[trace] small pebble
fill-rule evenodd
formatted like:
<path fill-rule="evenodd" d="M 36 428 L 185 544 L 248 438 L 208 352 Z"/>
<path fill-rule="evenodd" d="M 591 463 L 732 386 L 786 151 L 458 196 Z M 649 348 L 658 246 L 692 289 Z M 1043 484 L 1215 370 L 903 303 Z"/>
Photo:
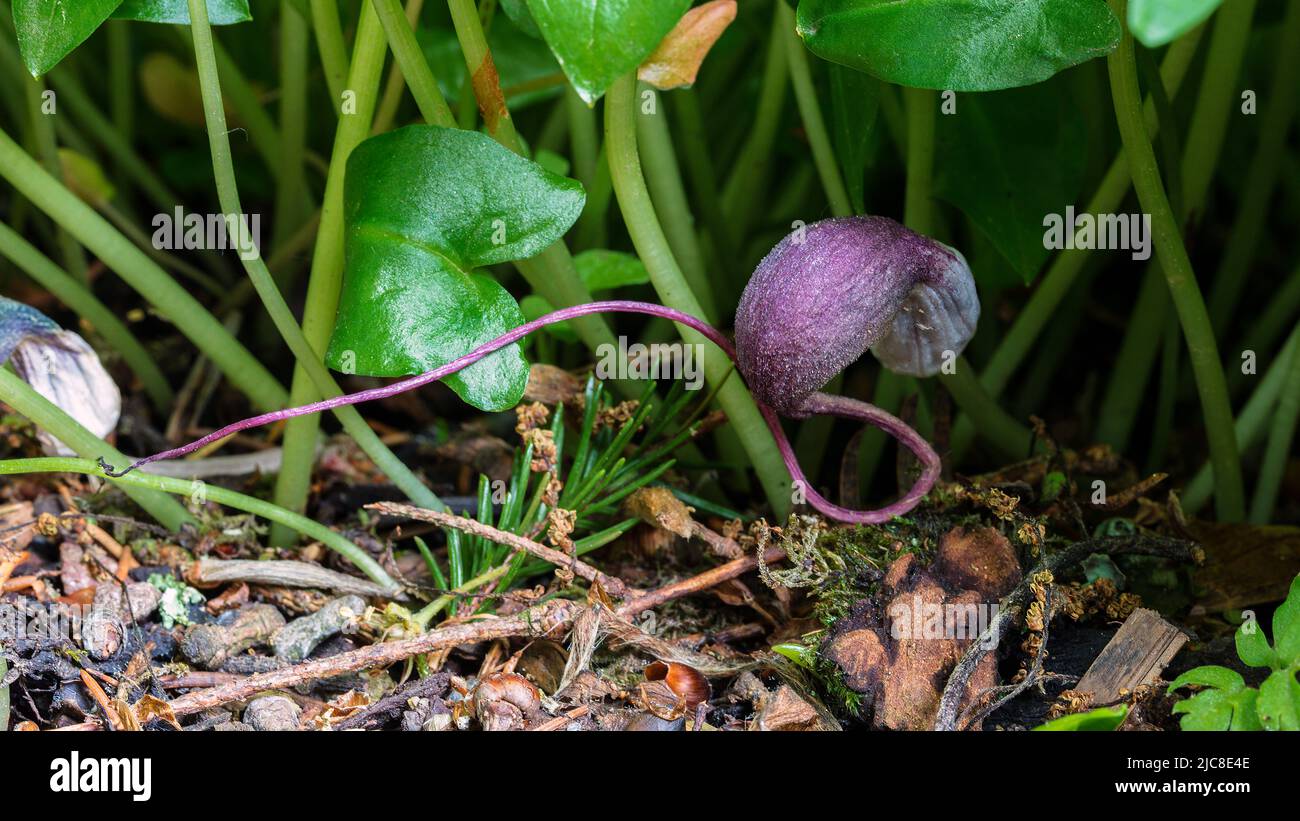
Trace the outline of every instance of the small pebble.
<path fill-rule="evenodd" d="M 258 698 L 250 702 L 245 709 L 242 720 L 254 729 L 261 731 L 292 731 L 298 729 L 301 710 L 296 703 L 287 697 L 271 695 Z"/>

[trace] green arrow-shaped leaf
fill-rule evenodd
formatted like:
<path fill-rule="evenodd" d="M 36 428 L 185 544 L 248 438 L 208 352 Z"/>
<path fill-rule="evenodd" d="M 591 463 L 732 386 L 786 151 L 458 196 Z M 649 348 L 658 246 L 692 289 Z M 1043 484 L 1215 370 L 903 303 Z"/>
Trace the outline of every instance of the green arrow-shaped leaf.
<path fill-rule="evenodd" d="M 14 0 L 12 11 L 18 44 L 26 68 L 35 77 L 45 74 L 98 29 L 123 0 Z"/>
<path fill-rule="evenodd" d="M 526 0 L 534 20 L 573 86 L 589 105 L 595 102 L 615 80 L 637 68 L 676 24 L 691 5 L 690 0 Z"/>
<path fill-rule="evenodd" d="M 189 13 L 188 0 L 124 0 L 113 16 L 114 18 L 156 23 L 164 23 L 189 25 L 191 21 Z M 207 0 L 207 7 L 210 25 L 227 25 L 246 22 L 252 19 L 248 0 Z"/>
<path fill-rule="evenodd" d="M 1111 52 L 1119 43 L 1122 28 L 1103 0 L 800 0 L 797 19 L 798 30 L 809 49 L 822 58 L 862 70 L 893 83 L 915 87 L 961 91 L 985 91 L 1039 83 L 1062 69 Z"/>
<path fill-rule="evenodd" d="M 353 151 L 347 166 L 345 198 L 346 268 L 340 310 L 326 362 L 339 371 L 392 377 L 420 373 L 450 362 L 525 321 L 517 303 L 501 285 L 477 268 L 533 256 L 563 236 L 582 211 L 586 195 L 578 182 L 552 173 L 512 153 L 481 133 L 430 126 L 411 126 L 366 140 Z M 444 380 L 466 401 L 484 410 L 501 410 L 518 403 L 526 384 L 528 367 L 516 343 Z"/>

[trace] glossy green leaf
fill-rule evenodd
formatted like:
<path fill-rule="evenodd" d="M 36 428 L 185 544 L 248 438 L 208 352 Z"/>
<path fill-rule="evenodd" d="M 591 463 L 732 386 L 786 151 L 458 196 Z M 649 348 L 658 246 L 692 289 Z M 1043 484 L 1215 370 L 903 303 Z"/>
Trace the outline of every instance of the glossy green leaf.
<path fill-rule="evenodd" d="M 1099 708 L 1084 712 L 1067 715 L 1034 728 L 1035 731 L 1112 731 L 1121 725 L 1128 714 L 1128 706 L 1124 704 Z"/>
<path fill-rule="evenodd" d="M 935 181 L 935 195 L 960 208 L 1001 253 L 1024 284 L 1032 282 L 1052 251 L 1044 245 L 1044 215 L 1064 215 L 1066 206 L 1077 202 L 1082 189 L 1085 153 L 1083 121 L 1075 105 L 1056 81 L 1031 87 L 986 94 L 956 96 L 954 113 L 938 116 Z M 987 269 L 976 269 L 985 287 L 1009 284 L 984 281 Z"/>
<path fill-rule="evenodd" d="M 120 7 L 113 14 L 114 18 L 156 23 L 183 24 L 188 26 L 191 22 L 189 11 L 188 0 L 122 0 Z M 210 25 L 227 25 L 246 22 L 252 19 L 248 0 L 206 0 Z"/>
<path fill-rule="evenodd" d="M 35 77 L 45 74 L 100 27 L 122 0 L 14 0 L 12 9 L 16 36 L 25 67 Z"/>
<path fill-rule="evenodd" d="M 1297 682 L 1294 670 L 1279 670 L 1272 673 L 1260 686 L 1256 706 L 1260 722 L 1265 730 L 1300 731 L 1300 683 Z"/>
<path fill-rule="evenodd" d="M 1274 612 L 1272 621 L 1273 641 L 1279 666 L 1300 667 L 1300 574 L 1292 582 L 1286 599 Z"/>
<path fill-rule="evenodd" d="M 636 69 L 653 51 L 691 5 L 690 0 L 527 0 L 533 19 L 577 92 L 589 104 L 594 104 L 615 80 Z"/>
<path fill-rule="evenodd" d="M 1039 83 L 1063 69 L 1109 53 L 1120 41 L 1122 27 L 1103 0 L 800 0 L 797 18 L 798 31 L 811 51 L 824 59 L 853 67 L 893 83 L 914 87 L 960 91 L 986 91 Z"/>
<path fill-rule="evenodd" d="M 1207 19 L 1220 5 L 1223 0 L 1131 0 L 1128 9 L 1128 23 L 1134 37 L 1150 48 L 1156 48 L 1177 39 Z"/>
<path fill-rule="evenodd" d="M 537 164 L 517 156 L 481 133 L 430 126 L 411 126 L 368 139 L 355 149 L 348 162 L 345 201 L 346 268 L 340 310 L 326 360 L 336 370 L 389 377 L 419 373 L 449 362 L 525 321 L 517 303 L 501 285 L 477 268 L 533 256 L 562 237 L 581 213 L 586 197 L 579 182 L 547 172 Z M 529 370 L 517 342 L 444 380 L 466 401 L 483 410 L 502 410 L 520 401 Z"/>

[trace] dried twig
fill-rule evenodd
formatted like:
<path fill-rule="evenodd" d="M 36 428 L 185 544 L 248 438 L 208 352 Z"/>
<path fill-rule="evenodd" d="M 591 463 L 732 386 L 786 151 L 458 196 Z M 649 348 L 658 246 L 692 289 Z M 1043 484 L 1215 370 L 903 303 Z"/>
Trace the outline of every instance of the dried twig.
<path fill-rule="evenodd" d="M 747 556 L 726 563 L 697 575 L 642 594 L 626 602 L 615 611 L 624 619 L 677 598 L 703 591 L 729 580 L 743 575 L 756 569 L 758 565 L 757 556 Z M 766 549 L 763 560 L 770 563 L 782 560 L 786 555 L 784 549 L 776 547 Z"/>
<path fill-rule="evenodd" d="M 355 650 L 244 678 L 238 681 L 178 697 L 170 703 L 176 716 L 192 714 L 250 696 L 263 690 L 286 688 L 305 682 L 368 669 L 386 667 L 414 656 L 452 647 L 512 636 L 543 635 L 569 624 L 578 606 L 569 601 L 554 599 L 515 617 L 487 619 L 440 628 L 410 639 L 371 645 Z"/>
<path fill-rule="evenodd" d="M 622 598 L 637 593 L 619 578 L 607 575 L 581 560 L 517 534 L 507 532 L 474 520 L 443 512 L 390 502 L 380 502 L 366 505 L 367 509 L 398 517 L 430 522 L 523 551 L 557 566 L 569 568 L 577 575 L 590 582 L 599 584 L 612 595 Z"/>
<path fill-rule="evenodd" d="M 368 580 L 335 571 L 310 563 L 286 560 L 261 561 L 201 559 L 194 564 L 190 572 L 190 582 L 201 584 L 213 584 L 229 582 L 247 582 L 264 585 L 303 588 L 318 588 L 370 597 L 393 598 L 392 592 L 388 588 Z"/>

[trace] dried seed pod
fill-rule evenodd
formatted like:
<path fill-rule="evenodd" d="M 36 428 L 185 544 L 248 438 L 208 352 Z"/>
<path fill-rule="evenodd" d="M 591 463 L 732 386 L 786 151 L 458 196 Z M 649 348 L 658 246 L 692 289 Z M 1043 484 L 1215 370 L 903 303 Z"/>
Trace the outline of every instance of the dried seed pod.
<path fill-rule="evenodd" d="M 644 675 L 647 681 L 662 681 L 683 701 L 688 709 L 693 709 L 701 703 L 709 700 L 711 696 L 711 687 L 706 677 L 696 669 L 681 663 L 656 661 L 645 667 Z"/>
<path fill-rule="evenodd" d="M 759 263 L 742 296 L 735 320 L 738 367 L 757 398 L 785 415 L 799 417 L 810 415 L 803 401 L 870 348 L 884 366 L 900 373 L 924 377 L 938 373 L 946 351 L 958 355 L 974 333 L 980 306 L 971 273 L 961 253 L 887 218 L 871 216 L 824 220 L 788 235 Z"/>

